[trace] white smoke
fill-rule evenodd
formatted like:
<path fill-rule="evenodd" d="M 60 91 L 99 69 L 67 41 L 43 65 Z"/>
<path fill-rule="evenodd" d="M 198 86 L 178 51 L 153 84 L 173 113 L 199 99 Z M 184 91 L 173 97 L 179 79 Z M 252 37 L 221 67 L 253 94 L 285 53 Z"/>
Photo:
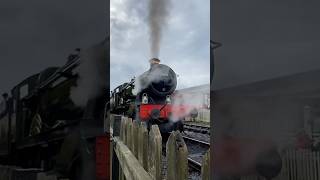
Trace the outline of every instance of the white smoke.
<path fill-rule="evenodd" d="M 104 41 L 88 49 L 84 50 L 80 52 L 80 65 L 75 70 L 79 77 L 77 81 L 77 85 L 71 89 L 70 96 L 73 102 L 78 106 L 84 107 L 89 99 L 94 98 L 101 94 L 107 86 L 107 49 L 107 40 Z"/>
<path fill-rule="evenodd" d="M 152 71 L 149 70 L 145 72 L 139 76 L 135 79 L 135 85 L 133 90 L 132 91 L 133 94 L 136 95 L 144 89 L 148 87 L 150 84 L 151 83 L 156 83 L 160 81 L 161 81 L 163 76 L 168 76 L 169 72 L 169 69 L 157 68 L 153 68 Z M 155 66 L 157 66 L 156 64 Z"/>
<path fill-rule="evenodd" d="M 133 95 L 137 95 L 141 90 L 141 85 L 140 84 L 139 77 L 137 78 L 135 78 L 134 89 L 132 91 Z"/>
<path fill-rule="evenodd" d="M 174 122 L 178 121 L 190 115 L 194 110 L 199 111 L 199 109 L 203 108 L 204 103 L 205 101 L 204 97 L 202 93 L 193 93 L 195 94 L 190 93 L 176 92 L 172 98 L 172 112 L 173 112 L 171 117 L 170 120 Z M 184 110 L 182 111 L 178 110 L 181 108 L 179 107 L 184 107 Z"/>

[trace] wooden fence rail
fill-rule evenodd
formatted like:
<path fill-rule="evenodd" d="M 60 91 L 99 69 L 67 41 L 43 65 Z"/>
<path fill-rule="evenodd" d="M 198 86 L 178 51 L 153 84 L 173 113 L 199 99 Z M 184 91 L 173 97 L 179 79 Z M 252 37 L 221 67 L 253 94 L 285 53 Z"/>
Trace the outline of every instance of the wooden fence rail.
<path fill-rule="evenodd" d="M 118 168 L 118 170 L 113 169 L 113 174 L 116 173 L 116 176 L 113 175 L 113 179 L 118 180 L 160 180 L 164 179 L 171 180 L 183 180 L 188 179 L 188 150 L 183 138 L 179 132 L 172 132 L 166 144 L 166 172 L 162 172 L 163 163 L 162 154 L 162 139 L 159 128 L 156 124 L 152 126 L 149 132 L 144 125 L 125 117 L 121 117 L 119 137 L 113 137 L 113 151 L 118 162 L 112 162 L 112 168 Z M 204 157 L 202 171 L 202 180 L 209 180 L 210 177 L 209 172 L 210 156 L 209 158 L 209 151 Z M 116 123 L 115 118 L 110 122 Z M 110 118 L 114 118 L 117 116 L 112 116 Z"/>

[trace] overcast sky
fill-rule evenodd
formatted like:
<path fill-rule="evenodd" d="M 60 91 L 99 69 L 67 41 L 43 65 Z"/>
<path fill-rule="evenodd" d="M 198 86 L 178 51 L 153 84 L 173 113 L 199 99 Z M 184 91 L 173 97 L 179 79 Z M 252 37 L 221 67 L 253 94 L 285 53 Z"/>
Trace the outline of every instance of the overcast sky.
<path fill-rule="evenodd" d="M 267 79 L 313 70 L 320 70 L 320 23 L 319 19 L 320 15 L 320 1 L 316 0 L 283 0 L 279 1 L 273 0 L 214 0 L 211 6 L 211 12 L 213 16 L 211 20 L 211 31 L 215 41 L 221 42 L 223 46 L 215 50 L 215 73 L 214 88 L 220 88 Z"/>
<path fill-rule="evenodd" d="M 210 0 L 185 0 L 183 1 L 171 0 L 170 16 L 168 21 L 168 25 L 164 29 L 159 58 L 163 64 L 167 64 L 179 75 L 178 80 L 178 89 L 188 87 L 209 83 L 210 79 L 210 54 L 209 50 L 210 28 Z M 149 0 L 110 0 L 110 10 L 111 46 L 110 44 L 111 69 L 110 73 L 111 89 L 123 83 L 130 81 L 131 78 L 139 75 L 149 68 L 148 60 L 150 59 L 148 25 L 147 27 L 148 4 Z"/>
<path fill-rule="evenodd" d="M 47 0 L 49 1 L 35 0 L 22 1 L 16 0 L 2 0 L 0 4 L 0 93 L 8 91 L 24 79 L 31 75 L 39 72 L 49 66 L 62 66 L 66 61 L 66 57 L 77 47 L 83 48 L 88 47 L 105 39 L 108 22 L 107 6 L 108 2 L 105 0 L 90 1 L 84 0 Z"/>
<path fill-rule="evenodd" d="M 314 0 L 293 0 L 274 1 L 256 0 L 216 0 L 211 3 L 211 13 L 213 18 L 209 18 L 209 0 L 189 0 L 181 1 L 173 0 L 169 24 L 165 29 L 160 56 L 162 62 L 171 66 L 179 75 L 179 87 L 186 87 L 209 82 L 209 22 L 211 21 L 211 30 L 214 40 L 221 42 L 223 46 L 216 50 L 215 81 L 215 87 L 223 87 L 286 75 L 320 68 L 320 55 L 319 51 L 320 37 L 319 9 L 320 1 Z M 49 66 L 59 66 L 64 64 L 69 53 L 76 47 L 87 47 L 105 38 L 109 23 L 107 19 L 108 1 L 100 0 L 94 2 L 83 0 L 71 0 L 67 1 L 59 0 L 42 1 L 38 0 L 21 1 L 15 0 L 2 0 L 0 6 L 0 92 L 7 91 L 28 76 L 38 72 Z M 111 24 L 112 32 L 111 55 L 111 86 L 114 87 L 130 80 L 131 77 L 138 75 L 148 69 L 149 50 L 148 29 L 146 25 L 147 9 L 147 0 L 111 0 Z"/>

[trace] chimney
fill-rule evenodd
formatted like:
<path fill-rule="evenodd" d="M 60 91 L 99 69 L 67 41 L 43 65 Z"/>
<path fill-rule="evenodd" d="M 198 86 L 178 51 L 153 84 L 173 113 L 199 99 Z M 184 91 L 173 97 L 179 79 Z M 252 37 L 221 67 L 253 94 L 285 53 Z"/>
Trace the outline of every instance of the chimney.
<path fill-rule="evenodd" d="M 159 62 L 161 61 L 157 58 L 153 58 L 149 60 L 150 64 L 150 68 L 152 68 L 153 65 L 161 63 Z"/>

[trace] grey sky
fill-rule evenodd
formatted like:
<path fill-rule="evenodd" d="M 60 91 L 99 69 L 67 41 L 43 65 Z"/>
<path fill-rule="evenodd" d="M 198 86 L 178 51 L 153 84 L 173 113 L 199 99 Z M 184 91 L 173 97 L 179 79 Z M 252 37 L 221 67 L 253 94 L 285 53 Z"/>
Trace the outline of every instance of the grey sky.
<path fill-rule="evenodd" d="M 168 24 L 164 30 L 160 53 L 160 59 L 162 63 L 171 66 L 174 71 L 179 75 L 178 80 L 178 88 L 182 88 L 209 83 L 210 75 L 209 43 L 210 35 L 210 0 L 186 0 L 182 1 L 172 0 L 169 20 Z M 110 53 L 111 69 L 110 73 L 111 89 L 125 82 L 128 82 L 133 77 L 141 74 L 149 68 L 148 60 L 150 59 L 148 26 L 147 26 L 148 0 L 110 0 L 110 6 L 111 46 Z"/>
<path fill-rule="evenodd" d="M 216 71 L 214 84 L 215 88 L 219 88 L 271 78 L 316 69 L 320 69 L 320 55 L 319 51 L 320 39 L 320 25 L 319 21 L 320 13 L 319 9 L 320 5 L 320 1 L 314 0 L 284 0 L 280 1 L 272 0 L 267 1 L 265 0 L 227 0 L 214 0 L 211 6 L 211 13 L 213 17 L 211 20 L 211 31 L 215 41 L 221 42 L 224 45 L 216 50 L 215 69 Z"/>
<path fill-rule="evenodd" d="M 39 0 L 21 1 L 15 0 L 4 0 L 0 2 L 0 81 L 0 93 L 4 91 L 9 91 L 14 86 L 30 75 L 37 73 L 49 66 L 62 66 L 66 61 L 66 57 L 72 52 L 74 48 L 81 47 L 85 48 L 101 41 L 106 37 L 106 30 L 108 25 L 107 20 L 108 1 L 103 0 L 93 1 L 79 0 L 68 0 L 70 1 L 57 0 L 43 1 Z"/>

